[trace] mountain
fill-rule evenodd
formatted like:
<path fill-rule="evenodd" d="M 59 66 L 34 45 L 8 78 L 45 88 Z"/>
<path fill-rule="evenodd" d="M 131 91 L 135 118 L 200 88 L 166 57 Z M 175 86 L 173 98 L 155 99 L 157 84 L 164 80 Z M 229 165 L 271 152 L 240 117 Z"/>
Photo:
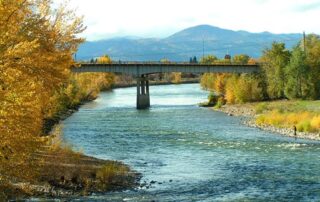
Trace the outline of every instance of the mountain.
<path fill-rule="evenodd" d="M 299 42 L 302 37 L 302 34 L 273 34 L 268 32 L 256 33 L 252 33 L 245 31 L 235 31 L 207 25 L 201 25 L 185 29 L 166 38 L 132 38 L 127 37 L 119 38 L 114 38 L 106 40 L 92 41 L 86 42 L 80 46 L 77 55 L 77 60 L 88 60 L 106 54 L 110 56 L 113 60 L 132 61 L 158 61 L 163 58 L 167 58 L 171 61 L 189 61 L 189 57 L 197 56 L 199 59 L 203 54 L 213 54 L 219 57 L 222 57 L 228 53 L 232 55 L 239 54 L 246 54 L 254 58 L 260 57 L 264 48 L 270 47 L 270 46 L 273 41 L 282 42 L 286 43 L 287 48 L 291 48 Z"/>

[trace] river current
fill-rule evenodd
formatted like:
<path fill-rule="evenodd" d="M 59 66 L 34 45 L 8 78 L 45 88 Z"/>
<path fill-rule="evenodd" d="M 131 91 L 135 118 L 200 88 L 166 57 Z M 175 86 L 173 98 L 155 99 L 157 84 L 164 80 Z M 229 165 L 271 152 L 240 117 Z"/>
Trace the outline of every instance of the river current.
<path fill-rule="evenodd" d="M 143 175 L 141 182 L 152 183 L 151 187 L 121 192 L 113 192 L 74 199 L 74 201 L 320 201 L 320 142 L 285 137 L 245 126 L 238 117 L 230 117 L 225 114 L 208 109 L 198 107 L 197 103 L 205 101 L 208 93 L 202 90 L 198 84 L 184 84 L 182 85 L 150 86 L 151 108 L 147 110 L 136 110 L 135 106 L 136 98 L 136 88 L 123 88 L 101 93 L 98 99 L 82 106 L 80 110 L 63 122 L 64 139 L 76 149 L 83 151 L 85 154 L 99 158 L 116 160 L 124 162 Z"/>

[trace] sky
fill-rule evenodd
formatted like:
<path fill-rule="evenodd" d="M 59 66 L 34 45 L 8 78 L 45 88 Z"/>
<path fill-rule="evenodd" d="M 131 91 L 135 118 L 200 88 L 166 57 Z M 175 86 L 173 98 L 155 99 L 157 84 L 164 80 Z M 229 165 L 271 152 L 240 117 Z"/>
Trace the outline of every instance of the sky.
<path fill-rule="evenodd" d="M 138 37 L 163 38 L 183 29 L 193 26 L 205 24 L 211 25 L 233 30 L 243 30 L 253 32 L 261 32 L 266 31 L 274 33 L 299 33 L 303 32 L 320 34 L 320 0 L 70 0 L 70 8 L 76 9 L 76 14 L 84 16 L 84 24 L 88 27 L 82 35 L 90 41 L 115 37 L 133 36 Z M 53 0 L 57 4 L 66 0 Z"/>

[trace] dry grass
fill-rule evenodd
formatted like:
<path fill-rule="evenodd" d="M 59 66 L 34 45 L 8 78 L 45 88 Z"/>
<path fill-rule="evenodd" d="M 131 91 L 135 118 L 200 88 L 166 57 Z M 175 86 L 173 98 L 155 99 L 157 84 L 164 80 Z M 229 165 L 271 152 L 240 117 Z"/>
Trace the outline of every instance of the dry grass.
<path fill-rule="evenodd" d="M 74 152 L 67 148 L 53 150 L 45 156 L 45 160 L 43 166 L 42 173 L 40 181 L 48 183 L 52 186 L 66 190 L 69 190 L 86 195 L 92 192 L 103 192 L 111 190 L 116 190 L 134 187 L 138 176 L 135 172 L 131 171 L 128 166 L 119 162 L 113 161 L 102 160 L 86 156 L 80 153 Z"/>
<path fill-rule="evenodd" d="M 271 125 L 276 127 L 285 128 L 291 128 L 296 125 L 297 130 L 301 132 L 320 132 L 320 105 L 319 101 L 276 101 L 274 102 L 268 102 L 260 103 L 255 105 L 256 113 L 261 115 L 257 116 L 256 123 L 259 125 Z"/>
<path fill-rule="evenodd" d="M 119 162 L 106 160 L 97 159 L 92 157 L 86 156 L 80 152 L 75 152 L 72 148 L 72 146 L 64 143 L 61 138 L 61 127 L 57 126 L 53 131 L 51 136 L 45 137 L 48 143 L 48 144 L 35 154 L 35 157 L 41 159 L 40 171 L 40 175 L 38 180 L 40 184 L 46 184 L 57 190 L 64 193 L 73 193 L 86 195 L 95 192 L 103 192 L 111 190 L 120 190 L 130 188 L 136 186 L 139 175 L 131 170 L 128 166 Z M 52 193 L 43 193 L 35 191 L 36 194 L 43 195 L 49 195 Z"/>

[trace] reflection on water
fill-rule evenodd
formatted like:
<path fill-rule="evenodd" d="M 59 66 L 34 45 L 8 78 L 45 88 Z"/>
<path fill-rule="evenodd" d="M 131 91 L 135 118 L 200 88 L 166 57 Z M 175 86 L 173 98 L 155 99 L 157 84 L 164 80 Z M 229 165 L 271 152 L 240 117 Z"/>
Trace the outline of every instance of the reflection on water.
<path fill-rule="evenodd" d="M 64 122 L 64 129 L 65 139 L 77 149 L 82 149 L 85 153 L 99 158 L 119 160 L 131 165 L 135 169 L 143 174 L 142 181 L 150 182 L 155 181 L 149 189 L 145 188 L 123 192 L 116 192 L 75 199 L 86 201 L 219 201 L 269 201 L 273 200 L 282 201 L 320 201 L 320 142 L 288 138 L 244 126 L 238 118 L 228 116 L 224 114 L 207 109 L 197 107 L 197 103 L 206 100 L 207 93 L 201 90 L 198 84 L 186 84 L 184 85 L 154 86 L 150 87 L 152 107 L 148 110 L 139 111 L 135 109 L 136 89 L 132 88 L 117 89 L 112 92 L 102 93 L 98 99 L 85 105 L 75 114 Z"/>

